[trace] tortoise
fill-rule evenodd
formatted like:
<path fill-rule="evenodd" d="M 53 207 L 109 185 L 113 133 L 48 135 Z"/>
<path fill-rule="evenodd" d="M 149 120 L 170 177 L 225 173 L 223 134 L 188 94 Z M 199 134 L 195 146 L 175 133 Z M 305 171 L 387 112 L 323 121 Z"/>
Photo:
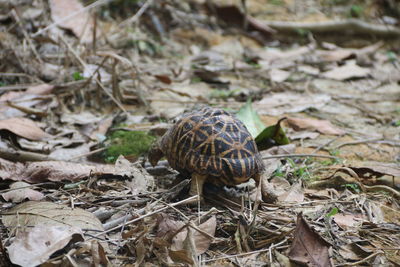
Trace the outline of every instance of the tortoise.
<path fill-rule="evenodd" d="M 202 200 L 203 185 L 206 181 L 216 185 L 237 185 L 247 181 L 252 177 L 258 185 L 260 181 L 260 176 L 264 170 L 264 166 L 255 142 L 245 125 L 235 116 L 228 112 L 218 108 L 208 107 L 204 107 L 200 109 L 186 113 L 164 134 L 160 140 L 153 145 L 149 152 L 148 158 L 150 162 L 154 167 L 164 154 L 171 167 L 183 174 L 188 174 L 192 176 L 190 191 L 189 195 L 199 195 Z"/>

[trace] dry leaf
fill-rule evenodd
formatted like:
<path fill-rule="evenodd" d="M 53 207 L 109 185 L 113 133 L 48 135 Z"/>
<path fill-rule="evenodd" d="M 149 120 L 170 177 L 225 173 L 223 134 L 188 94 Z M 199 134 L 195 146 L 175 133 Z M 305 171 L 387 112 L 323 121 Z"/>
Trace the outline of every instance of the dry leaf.
<path fill-rule="evenodd" d="M 47 261 L 50 256 L 55 252 L 65 247 L 75 235 L 81 240 L 83 235 L 80 229 L 78 228 L 66 225 L 37 225 L 32 228 L 23 228 L 17 232 L 17 235 L 10 246 L 7 247 L 9 256 L 12 263 L 22 266 L 36 266 Z"/>
<path fill-rule="evenodd" d="M 2 222 L 7 227 L 14 227 L 18 226 L 23 227 L 30 227 L 38 225 L 65 226 L 71 226 L 88 231 L 104 231 L 103 227 L 100 221 L 91 213 L 79 208 L 72 209 L 70 207 L 49 202 L 29 201 L 18 205 L 7 211 L 5 215 L 2 216 Z"/>
<path fill-rule="evenodd" d="M 272 69 L 270 72 L 270 77 L 271 81 L 279 83 L 284 81 L 290 77 L 291 73 L 287 71 L 285 71 L 278 69 Z"/>
<path fill-rule="evenodd" d="M 72 31 L 76 36 L 80 38 L 81 42 L 88 43 L 92 41 L 93 37 L 93 20 L 88 11 L 83 9 L 83 5 L 77 0 L 50 0 L 49 2 L 51 10 L 51 16 L 54 22 L 58 24 L 60 27 L 68 29 Z M 77 14 L 75 16 L 69 17 L 73 14 Z"/>
<path fill-rule="evenodd" d="M 10 189 L 12 189 L 13 190 L 1 194 L 5 201 L 10 201 L 16 203 L 22 202 L 26 199 L 33 200 L 37 200 L 35 201 L 41 200 L 45 197 L 42 193 L 27 187 L 30 187 L 31 185 L 27 183 L 23 182 L 15 182 L 10 185 Z"/>
<path fill-rule="evenodd" d="M 284 202 L 295 202 L 300 203 L 304 201 L 304 191 L 303 191 L 301 182 L 300 182 L 292 185 L 290 189 L 285 193 L 279 196 L 278 195 L 278 200 Z"/>
<path fill-rule="evenodd" d="M 358 66 L 354 60 L 353 60 L 346 62 L 346 64 L 342 66 L 334 68 L 335 69 L 322 73 L 322 77 L 323 76 L 330 79 L 339 80 L 343 81 L 344 80 L 352 78 L 359 78 L 366 77 L 371 72 L 370 69 Z"/>
<path fill-rule="evenodd" d="M 331 96 L 324 94 L 317 94 L 309 95 L 294 93 L 290 93 L 286 92 L 284 93 L 278 93 L 267 95 L 261 100 L 254 103 L 254 107 L 258 112 L 260 114 L 265 114 L 274 116 L 278 116 L 283 114 L 299 112 L 311 108 L 317 109 L 321 108 L 331 101 Z"/>
<path fill-rule="evenodd" d="M 60 181 L 65 180 L 74 181 L 83 179 L 92 175 L 100 175 L 109 174 L 113 175 L 116 171 L 114 167 L 109 165 L 92 165 L 76 163 L 59 161 L 45 161 L 41 162 L 37 162 L 27 163 L 23 172 L 16 176 L 19 180 L 23 180 L 34 183 L 42 182 L 47 180 L 54 181 Z"/>
<path fill-rule="evenodd" d="M 29 119 L 20 117 L 15 117 L 17 118 L 11 118 L 3 120 L 0 120 L 0 130 L 7 130 L 19 136 L 32 140 L 42 140 L 50 136 L 37 126 L 35 122 Z"/>
<path fill-rule="evenodd" d="M 349 168 L 353 169 L 360 177 L 367 177 L 365 178 L 371 177 L 371 175 L 379 177 L 385 175 L 389 175 L 395 177 L 400 177 L 400 168 L 399 164 L 395 163 L 386 162 L 364 161 L 362 162 L 353 162 L 349 164 Z"/>
<path fill-rule="evenodd" d="M 131 178 L 131 180 L 127 182 L 127 184 L 131 191 L 133 196 L 141 193 L 148 192 L 154 185 L 154 177 L 148 174 L 146 170 L 136 164 L 130 162 L 121 155 L 118 158 L 115 164 L 116 173 L 114 173 L 122 176 Z"/>
<path fill-rule="evenodd" d="M 336 128 L 332 125 L 330 121 L 324 120 L 320 120 L 309 118 L 298 118 L 290 117 L 286 120 L 290 127 L 297 131 L 304 130 L 312 130 L 317 131 L 323 134 L 334 135 L 341 135 L 345 133 L 344 131 Z"/>
<path fill-rule="evenodd" d="M 339 213 L 332 216 L 334 220 L 342 229 L 346 230 L 353 227 L 356 227 L 357 225 L 361 225 L 360 218 L 361 217 L 351 214 L 343 214 Z"/>
<path fill-rule="evenodd" d="M 292 244 L 289 252 L 289 256 L 290 260 L 303 265 L 312 266 L 321 266 L 327 267 L 332 266 L 329 255 L 328 251 L 330 244 L 323 239 L 314 231 L 310 227 L 304 219 L 301 213 L 297 216 L 296 229 L 294 235 L 294 240 Z"/>

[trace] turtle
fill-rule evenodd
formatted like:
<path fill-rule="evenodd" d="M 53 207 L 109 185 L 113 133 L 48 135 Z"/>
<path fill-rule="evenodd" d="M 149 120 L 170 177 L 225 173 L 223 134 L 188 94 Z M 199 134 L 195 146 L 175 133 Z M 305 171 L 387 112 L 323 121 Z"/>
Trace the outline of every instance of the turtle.
<path fill-rule="evenodd" d="M 254 140 L 244 124 L 234 115 L 222 109 L 207 106 L 196 110 L 185 113 L 176 122 L 151 148 L 148 155 L 148 160 L 154 167 L 160 159 L 165 156 L 170 166 L 182 174 L 187 175 L 191 175 L 192 179 L 189 194 L 192 195 L 198 195 L 202 201 L 203 183 L 208 182 L 218 186 L 234 186 L 246 182 L 251 178 L 255 179 L 257 186 L 260 181 L 260 176 L 263 172 L 265 168 L 261 157 Z"/>

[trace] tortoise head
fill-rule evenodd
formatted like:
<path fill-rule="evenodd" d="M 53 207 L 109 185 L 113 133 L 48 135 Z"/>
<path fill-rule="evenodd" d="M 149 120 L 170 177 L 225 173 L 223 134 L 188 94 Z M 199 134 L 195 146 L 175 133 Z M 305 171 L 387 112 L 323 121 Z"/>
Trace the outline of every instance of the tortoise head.
<path fill-rule="evenodd" d="M 148 160 L 153 167 L 157 165 L 158 161 L 164 156 L 164 154 L 160 148 L 159 141 L 158 143 L 157 141 L 153 143 L 148 153 Z"/>

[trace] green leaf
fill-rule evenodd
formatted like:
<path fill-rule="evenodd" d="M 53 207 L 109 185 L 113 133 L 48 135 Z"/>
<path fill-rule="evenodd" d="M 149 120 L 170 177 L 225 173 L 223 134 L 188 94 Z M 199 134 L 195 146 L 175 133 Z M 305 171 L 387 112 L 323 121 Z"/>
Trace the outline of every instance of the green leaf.
<path fill-rule="evenodd" d="M 237 113 L 237 117 L 244 123 L 251 135 L 252 135 L 254 139 L 258 134 L 264 130 L 265 126 L 263 122 L 261 120 L 258 114 L 253 108 L 251 103 L 251 99 L 248 99 L 248 100 L 245 105 L 243 105 Z"/>
<path fill-rule="evenodd" d="M 338 210 L 335 206 L 326 216 L 326 217 L 330 217 L 336 215 L 338 212 Z"/>
<path fill-rule="evenodd" d="M 74 72 L 72 75 L 73 79 L 76 81 L 83 80 L 84 78 L 80 72 Z"/>
<path fill-rule="evenodd" d="M 260 133 L 259 133 L 255 139 L 255 141 L 259 150 L 264 150 L 277 145 L 285 145 L 290 143 L 290 142 L 283 129 L 280 125 L 280 124 L 285 118 L 281 118 L 277 123 L 277 124 L 270 126 L 266 128 Z"/>

